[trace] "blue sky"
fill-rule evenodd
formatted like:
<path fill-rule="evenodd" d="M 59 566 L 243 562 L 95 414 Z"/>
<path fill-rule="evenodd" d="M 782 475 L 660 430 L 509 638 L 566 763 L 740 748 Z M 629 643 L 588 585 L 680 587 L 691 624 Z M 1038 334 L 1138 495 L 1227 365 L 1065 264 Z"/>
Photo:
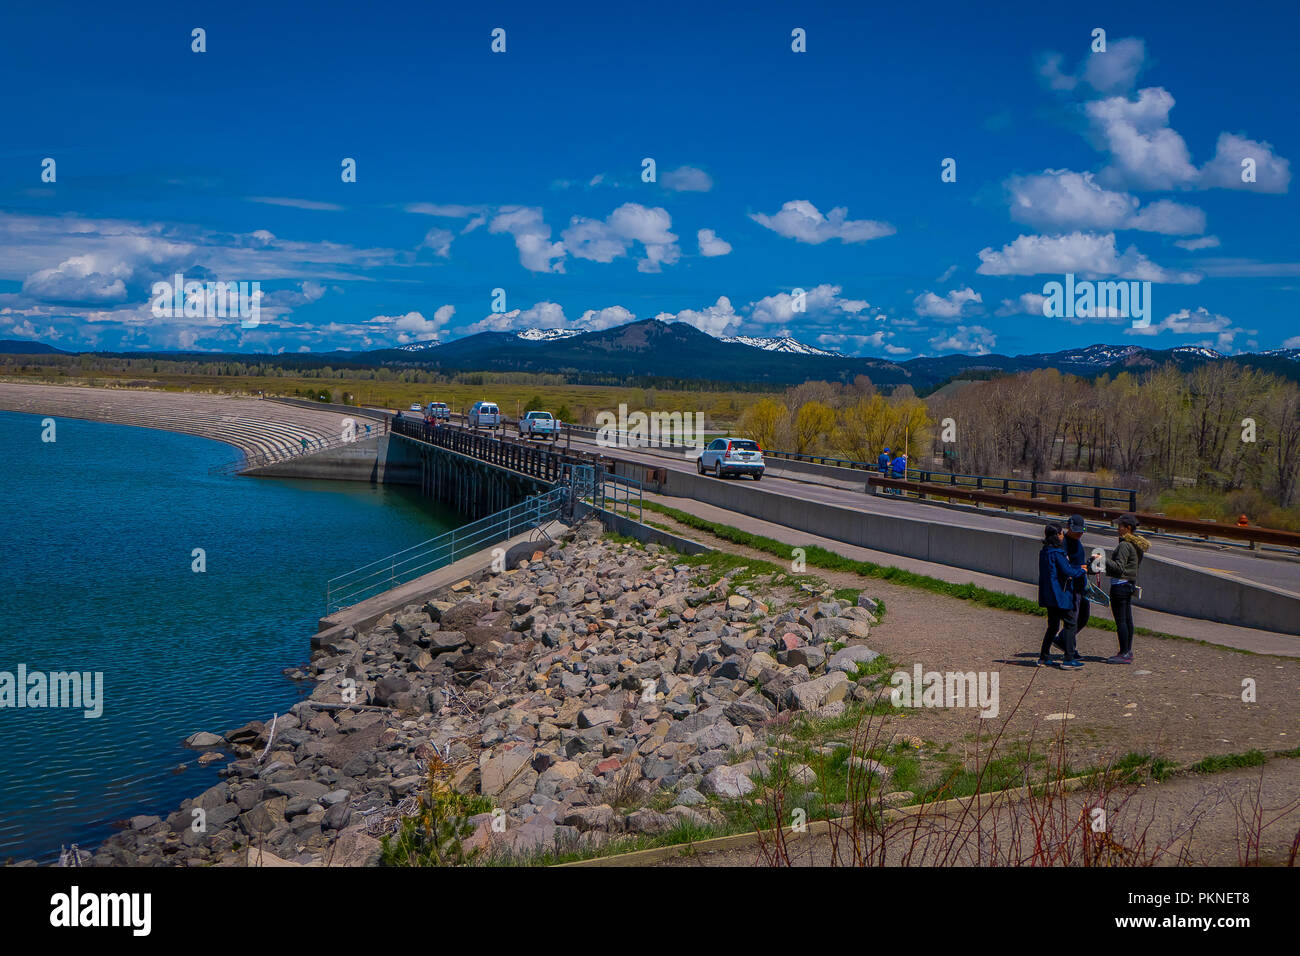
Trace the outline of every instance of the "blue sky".
<path fill-rule="evenodd" d="M 56 3 L 9 5 L 0 16 L 0 97 L 6 119 L 0 146 L 0 337 L 38 339 L 64 348 L 282 351 L 375 348 L 496 328 L 603 328 L 641 317 L 690 322 L 713 334 L 784 335 L 851 354 L 901 358 L 957 352 L 1025 353 L 1093 344 L 1206 345 L 1231 352 L 1300 345 L 1295 299 L 1300 253 L 1290 162 L 1299 154 L 1294 5 L 1088 3 L 1057 11 L 1044 4 L 774 4 L 539 4 L 313 3 L 292 14 L 271 3 L 137 4 L 88 9 Z M 1151 328 L 1135 330 L 1128 318 L 1046 319 L 1038 295 L 1068 270 L 1087 278 L 1152 280 Z M 224 317 L 157 318 L 151 309 L 153 284 L 181 271 L 187 279 L 260 282 L 264 295 L 257 327 Z M 1255 183 L 1241 182 L 1240 158 L 1255 160 Z M 956 159 L 956 182 L 941 182 L 941 161 Z M 342 159 L 356 159 L 356 182 L 342 182 Z M 206 53 L 191 51 L 194 27 L 206 30 Z M 1106 52 L 1091 53 L 1094 28 L 1106 30 Z M 793 29 L 806 30 L 806 53 L 791 50 Z M 505 53 L 490 50 L 495 27 L 505 29 Z M 41 181 L 44 159 L 55 159 L 55 183 Z M 644 158 L 655 159 L 656 182 L 642 181 Z M 505 313 L 491 311 L 495 288 L 505 289 Z"/>

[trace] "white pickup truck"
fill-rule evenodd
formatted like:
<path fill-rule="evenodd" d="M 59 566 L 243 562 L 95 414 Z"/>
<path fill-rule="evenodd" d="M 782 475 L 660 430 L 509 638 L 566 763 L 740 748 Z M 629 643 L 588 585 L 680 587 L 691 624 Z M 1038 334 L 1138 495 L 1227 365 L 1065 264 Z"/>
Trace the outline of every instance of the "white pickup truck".
<path fill-rule="evenodd" d="M 557 442 L 561 428 L 561 422 L 546 411 L 528 411 L 518 422 L 518 432 L 520 438 L 547 438 Z"/>

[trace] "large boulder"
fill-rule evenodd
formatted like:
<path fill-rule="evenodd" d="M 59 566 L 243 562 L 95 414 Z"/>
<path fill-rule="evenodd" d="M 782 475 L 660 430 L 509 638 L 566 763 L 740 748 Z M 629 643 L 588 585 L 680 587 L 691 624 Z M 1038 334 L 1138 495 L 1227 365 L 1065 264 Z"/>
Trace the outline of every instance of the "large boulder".
<path fill-rule="evenodd" d="M 410 682 L 404 678 L 391 676 L 380 678 L 375 684 L 372 697 L 373 704 L 380 706 L 390 706 L 397 695 L 409 692 L 411 687 Z"/>
<path fill-rule="evenodd" d="M 830 703 L 843 700 L 849 691 L 850 683 L 846 675 L 841 671 L 833 671 L 815 679 L 795 685 L 789 689 L 787 703 L 794 708 L 807 711 L 814 711 Z"/>
<path fill-rule="evenodd" d="M 839 616 L 833 617 L 818 618 L 814 623 L 813 628 L 814 636 L 820 640 L 827 643 L 846 642 L 855 639 L 866 639 L 870 633 L 870 626 L 867 621 L 854 617 Z"/>
<path fill-rule="evenodd" d="M 449 609 L 442 611 L 439 621 L 443 630 L 456 631 L 464 631 L 477 625 L 480 618 L 491 610 L 490 606 L 473 600 L 468 600 L 458 603 Z"/>
<path fill-rule="evenodd" d="M 842 671 L 848 674 L 854 674 L 860 664 L 866 664 L 876 659 L 879 655 L 864 645 L 854 645 L 843 648 L 833 655 L 828 666 L 828 670 L 837 671 Z"/>
<path fill-rule="evenodd" d="M 705 792 L 724 798 L 735 799 L 753 791 L 756 786 L 746 773 L 737 766 L 722 765 L 712 769 L 703 778 L 702 786 Z"/>
<path fill-rule="evenodd" d="M 482 753 L 479 760 L 480 778 L 480 791 L 483 795 L 496 797 L 499 804 L 510 805 L 526 799 L 531 795 L 539 777 L 538 773 L 531 766 L 533 752 L 531 748 L 523 745 L 494 753 L 486 752 Z"/>

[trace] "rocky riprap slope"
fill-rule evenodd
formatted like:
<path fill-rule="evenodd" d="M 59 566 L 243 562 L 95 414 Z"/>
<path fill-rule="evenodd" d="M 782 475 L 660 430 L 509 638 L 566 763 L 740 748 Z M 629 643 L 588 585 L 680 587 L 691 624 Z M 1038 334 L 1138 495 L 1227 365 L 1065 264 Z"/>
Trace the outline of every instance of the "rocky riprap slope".
<path fill-rule="evenodd" d="M 751 777 L 774 757 L 769 731 L 797 710 L 835 717 L 852 701 L 876 696 L 850 675 L 876 655 L 866 647 L 875 605 L 864 597 L 858 606 L 789 588 L 809 604 L 775 613 L 731 572 L 721 577 L 669 550 L 611 542 L 590 522 L 508 572 L 457 585 L 447 597 L 387 615 L 365 634 L 349 630 L 316 652 L 309 671 L 318 684 L 311 696 L 271 724 L 255 722 L 224 735 L 196 734 L 190 746 L 234 752 L 221 781 L 167 818 L 137 817 L 93 856 L 96 864 L 238 863 L 248 847 L 299 863 L 376 863 L 379 833 L 391 830 L 422 789 L 431 759 L 454 768 L 455 788 L 485 795 L 506 812 L 504 824 L 483 813 L 466 845 L 524 856 L 542 849 L 593 846 L 626 834 L 662 832 L 684 819 L 701 825 L 722 820 L 709 797 L 735 798 L 756 789 Z M 206 833 L 193 832 L 194 808 L 206 812 Z M 365 709 L 344 707 L 349 685 Z M 812 771 L 795 768 L 805 784 Z"/>

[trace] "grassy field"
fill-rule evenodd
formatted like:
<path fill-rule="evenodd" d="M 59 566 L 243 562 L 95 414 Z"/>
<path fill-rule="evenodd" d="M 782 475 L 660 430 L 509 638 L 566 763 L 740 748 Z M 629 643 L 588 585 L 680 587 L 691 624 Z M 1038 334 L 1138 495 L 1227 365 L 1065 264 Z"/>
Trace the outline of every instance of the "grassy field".
<path fill-rule="evenodd" d="M 1226 492 L 1200 487 L 1194 487 L 1162 492 L 1146 508 L 1172 517 L 1199 520 L 1212 520 L 1230 524 L 1235 523 L 1239 515 L 1246 514 L 1251 524 L 1261 527 L 1300 532 L 1300 505 L 1283 508 L 1258 489 L 1247 488 Z"/>

